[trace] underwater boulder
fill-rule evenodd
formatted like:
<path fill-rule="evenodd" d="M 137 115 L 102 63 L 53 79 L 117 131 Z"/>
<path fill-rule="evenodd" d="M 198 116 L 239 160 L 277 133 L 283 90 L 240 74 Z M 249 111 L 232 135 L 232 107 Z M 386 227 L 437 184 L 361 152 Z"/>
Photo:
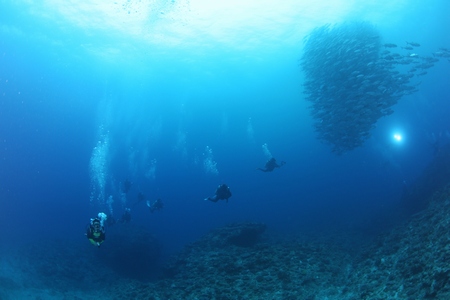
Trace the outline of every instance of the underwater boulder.
<path fill-rule="evenodd" d="M 106 240 L 100 249 L 99 258 L 103 261 L 111 268 L 119 274 L 127 277 L 140 279 L 152 277 L 156 270 L 157 263 L 160 256 L 161 248 L 159 241 L 149 232 L 144 228 L 130 223 L 125 226 L 120 227 L 109 233 L 107 232 Z"/>

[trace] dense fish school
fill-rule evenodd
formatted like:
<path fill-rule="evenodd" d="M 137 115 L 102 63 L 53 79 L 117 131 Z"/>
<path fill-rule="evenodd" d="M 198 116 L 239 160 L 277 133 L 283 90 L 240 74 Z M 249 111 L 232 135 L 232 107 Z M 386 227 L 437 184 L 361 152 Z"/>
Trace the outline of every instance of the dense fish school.
<path fill-rule="evenodd" d="M 311 103 L 310 110 L 319 139 L 323 140 L 332 145 L 333 151 L 339 154 L 346 152 L 362 145 L 369 136 L 378 119 L 393 112 L 392 107 L 404 96 L 416 92 L 420 83 L 419 78 L 427 73 L 427 69 L 433 66 L 441 58 L 450 56 L 450 51 L 446 48 L 442 48 L 431 56 L 422 56 L 415 52 L 421 44 L 410 41 L 399 47 L 395 44 L 390 43 L 382 44 L 380 35 L 371 24 L 364 22 L 355 22 L 332 26 L 327 25 L 314 29 L 305 39 L 304 53 L 301 59 L 301 66 L 305 74 L 304 92 L 307 100 Z M 392 52 L 396 48 L 400 52 Z"/>

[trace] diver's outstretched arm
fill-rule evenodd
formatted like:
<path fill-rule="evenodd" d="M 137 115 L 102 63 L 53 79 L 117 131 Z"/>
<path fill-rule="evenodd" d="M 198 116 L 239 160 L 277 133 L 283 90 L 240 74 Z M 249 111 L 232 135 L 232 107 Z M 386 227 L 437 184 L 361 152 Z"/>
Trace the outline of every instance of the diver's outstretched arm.
<path fill-rule="evenodd" d="M 263 172 L 267 172 L 267 169 L 257 168 L 255 169 L 258 170 L 259 170 Z"/>

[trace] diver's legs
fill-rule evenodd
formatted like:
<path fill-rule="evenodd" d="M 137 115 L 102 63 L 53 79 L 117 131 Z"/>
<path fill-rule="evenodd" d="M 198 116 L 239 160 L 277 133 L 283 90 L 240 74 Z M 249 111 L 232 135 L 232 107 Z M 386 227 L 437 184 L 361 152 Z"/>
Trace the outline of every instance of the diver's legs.
<path fill-rule="evenodd" d="M 216 195 L 212 196 L 214 197 L 209 197 L 203 200 L 206 200 L 204 201 L 208 200 L 213 202 L 217 202 L 218 200 Z"/>

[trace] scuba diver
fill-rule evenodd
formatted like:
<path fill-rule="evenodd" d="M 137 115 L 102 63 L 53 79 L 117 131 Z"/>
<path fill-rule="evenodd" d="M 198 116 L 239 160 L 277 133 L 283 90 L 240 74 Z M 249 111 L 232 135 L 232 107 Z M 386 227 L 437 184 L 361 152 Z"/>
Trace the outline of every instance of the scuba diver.
<path fill-rule="evenodd" d="M 273 157 L 266 162 L 264 169 L 260 168 L 255 169 L 264 172 L 272 172 L 275 168 L 279 168 L 285 164 L 287 162 L 281 161 L 280 165 L 278 165 L 275 158 Z"/>
<path fill-rule="evenodd" d="M 129 223 L 131 220 L 131 209 L 129 208 L 125 208 L 125 210 L 121 217 L 122 218 L 118 221 L 121 223 Z"/>
<path fill-rule="evenodd" d="M 232 195 L 229 187 L 225 184 L 222 184 L 217 187 L 217 188 L 214 196 L 203 199 L 206 201 L 207 200 L 214 202 L 216 202 L 220 200 L 226 200 L 227 203 L 228 201 L 228 200 Z"/>
<path fill-rule="evenodd" d="M 145 195 L 141 192 L 139 192 L 137 196 L 138 201 L 134 203 L 134 206 L 145 200 Z"/>
<path fill-rule="evenodd" d="M 105 238 L 105 232 L 104 223 L 107 219 L 107 218 L 106 214 L 102 213 L 102 212 L 98 214 L 98 217 L 90 220 L 90 223 L 87 229 L 86 234 L 87 237 L 92 244 L 98 247 L 104 242 Z"/>
<path fill-rule="evenodd" d="M 147 205 L 149 208 L 151 213 L 152 213 L 157 210 L 161 210 L 164 206 L 164 205 L 161 199 L 158 198 L 156 201 L 150 204 L 150 201 L 147 201 Z"/>
<path fill-rule="evenodd" d="M 132 184 L 127 178 L 123 183 L 123 193 L 127 194 L 131 188 Z"/>

